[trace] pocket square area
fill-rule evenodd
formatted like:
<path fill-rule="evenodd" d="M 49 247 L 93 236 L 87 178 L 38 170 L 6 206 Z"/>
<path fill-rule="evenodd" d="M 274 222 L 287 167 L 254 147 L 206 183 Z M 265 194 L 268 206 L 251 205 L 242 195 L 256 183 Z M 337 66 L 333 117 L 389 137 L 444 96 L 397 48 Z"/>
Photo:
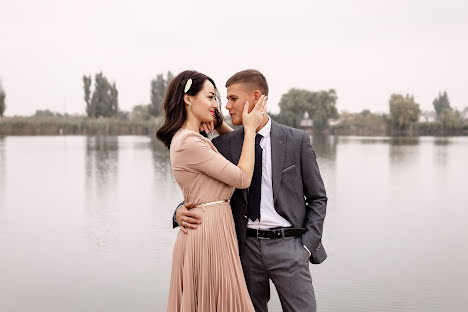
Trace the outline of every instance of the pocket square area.
<path fill-rule="evenodd" d="M 285 167 L 282 172 L 284 173 L 294 169 L 296 168 L 295 164 L 294 164 L 290 166 L 289 165 L 286 169 Z"/>

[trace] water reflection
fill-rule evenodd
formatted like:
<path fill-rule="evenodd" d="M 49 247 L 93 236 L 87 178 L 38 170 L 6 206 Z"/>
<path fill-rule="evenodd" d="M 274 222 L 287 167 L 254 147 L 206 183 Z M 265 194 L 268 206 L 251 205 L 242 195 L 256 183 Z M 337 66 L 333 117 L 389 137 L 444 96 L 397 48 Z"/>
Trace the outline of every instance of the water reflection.
<path fill-rule="evenodd" d="M 72 311 L 102 311 L 127 312 L 138 302 L 138 311 L 164 311 L 166 306 L 172 256 L 172 248 L 177 232 L 170 229 L 173 210 L 183 196 L 171 173 L 168 150 L 157 140 L 142 136 L 104 137 L 9 137 L 0 138 L 0 198 L 4 197 L 5 206 L 0 207 L 0 311 L 41 311 L 54 312 L 69 311 L 69 303 L 73 301 Z M 467 291 L 468 231 L 466 225 L 468 201 L 464 173 L 468 171 L 468 137 L 436 138 L 376 138 L 317 136 L 312 138 L 329 198 L 324 240 L 328 247 L 329 257 L 321 266 L 310 266 L 321 312 L 410 311 L 464 311 Z M 270 312 L 281 311 L 279 300 L 272 287 L 272 299 L 269 304 Z M 19 295 L 29 300 L 17 300 Z"/>
<path fill-rule="evenodd" d="M 319 134 L 313 134 L 311 137 L 311 143 L 314 149 L 317 156 L 318 157 L 334 163 L 336 159 L 336 155 L 338 142 L 338 136 L 327 135 Z"/>
<path fill-rule="evenodd" d="M 169 149 L 166 148 L 163 143 L 153 136 L 151 136 L 150 145 L 152 154 L 154 170 L 155 172 L 155 176 L 159 180 L 164 180 L 172 175 L 170 164 L 170 158 Z"/>
<path fill-rule="evenodd" d="M 86 170 L 87 182 L 99 187 L 104 187 L 109 183 L 115 180 L 115 176 L 117 173 L 118 151 L 119 147 L 118 141 L 118 137 L 114 136 L 86 136 Z"/>
<path fill-rule="evenodd" d="M 420 145 L 420 137 L 390 137 L 389 152 L 390 164 L 394 165 L 398 165 L 404 162 L 407 163 L 411 163 L 417 161 L 418 155 L 418 150 L 417 146 Z"/>
<path fill-rule="evenodd" d="M 96 247 L 101 249 L 107 246 L 113 240 L 115 235 L 113 225 L 117 207 L 114 202 L 115 200 L 116 185 L 118 178 L 118 167 L 119 145 L 118 136 L 86 136 L 86 155 L 85 159 L 86 167 L 86 185 L 85 189 L 86 195 L 86 201 L 85 210 L 87 217 L 87 221 L 85 227 L 86 236 L 95 243 Z"/>
<path fill-rule="evenodd" d="M 447 146 L 452 143 L 452 142 L 449 137 L 438 137 L 434 138 L 434 145 L 439 146 Z"/>
<path fill-rule="evenodd" d="M 444 168 L 447 166 L 448 162 L 448 154 L 449 150 L 447 147 L 450 143 L 450 139 L 436 139 L 434 142 L 434 148 L 433 146 L 434 153 L 434 157 L 433 158 L 435 163 L 439 166 L 443 166 Z"/>

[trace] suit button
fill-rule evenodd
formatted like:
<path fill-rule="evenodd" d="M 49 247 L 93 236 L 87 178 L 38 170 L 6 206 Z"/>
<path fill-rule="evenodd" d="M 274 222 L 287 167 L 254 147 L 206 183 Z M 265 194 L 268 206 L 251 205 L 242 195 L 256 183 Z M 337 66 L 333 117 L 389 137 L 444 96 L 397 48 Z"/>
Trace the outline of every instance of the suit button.
<path fill-rule="evenodd" d="M 246 219 L 247 219 L 247 216 L 245 215 L 242 216 Z"/>

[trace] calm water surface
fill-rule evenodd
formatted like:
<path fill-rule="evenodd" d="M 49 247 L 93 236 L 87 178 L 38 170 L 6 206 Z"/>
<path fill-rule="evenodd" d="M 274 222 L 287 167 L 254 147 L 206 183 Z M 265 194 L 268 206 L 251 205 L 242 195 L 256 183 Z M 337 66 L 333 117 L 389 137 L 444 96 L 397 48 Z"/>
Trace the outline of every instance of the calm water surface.
<path fill-rule="evenodd" d="M 97 137 L 76 136 L 58 137 L 0 137 L 0 312 L 95 312 L 99 311 L 126 312 L 165 311 L 170 273 L 172 248 L 177 232 L 171 229 L 171 218 L 174 207 L 181 201 L 182 195 L 171 174 L 168 152 L 159 142 L 143 136 Z M 320 311 L 466 311 L 468 288 L 468 185 L 468 138 L 415 138 L 313 137 L 313 143 L 329 197 L 328 212 L 325 224 L 324 243 L 330 257 L 320 265 L 310 265 Z M 273 294 L 269 311 L 282 311 L 277 296 Z"/>

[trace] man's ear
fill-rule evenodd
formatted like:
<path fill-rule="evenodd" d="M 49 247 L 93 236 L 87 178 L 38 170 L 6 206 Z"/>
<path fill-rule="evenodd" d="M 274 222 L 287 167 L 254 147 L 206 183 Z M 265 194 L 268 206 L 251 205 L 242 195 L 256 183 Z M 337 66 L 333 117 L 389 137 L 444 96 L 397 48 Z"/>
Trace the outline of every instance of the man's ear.
<path fill-rule="evenodd" d="M 254 104 L 256 104 L 256 103 L 262 95 L 262 94 L 259 90 L 255 90 L 253 91 L 254 99 Z"/>

